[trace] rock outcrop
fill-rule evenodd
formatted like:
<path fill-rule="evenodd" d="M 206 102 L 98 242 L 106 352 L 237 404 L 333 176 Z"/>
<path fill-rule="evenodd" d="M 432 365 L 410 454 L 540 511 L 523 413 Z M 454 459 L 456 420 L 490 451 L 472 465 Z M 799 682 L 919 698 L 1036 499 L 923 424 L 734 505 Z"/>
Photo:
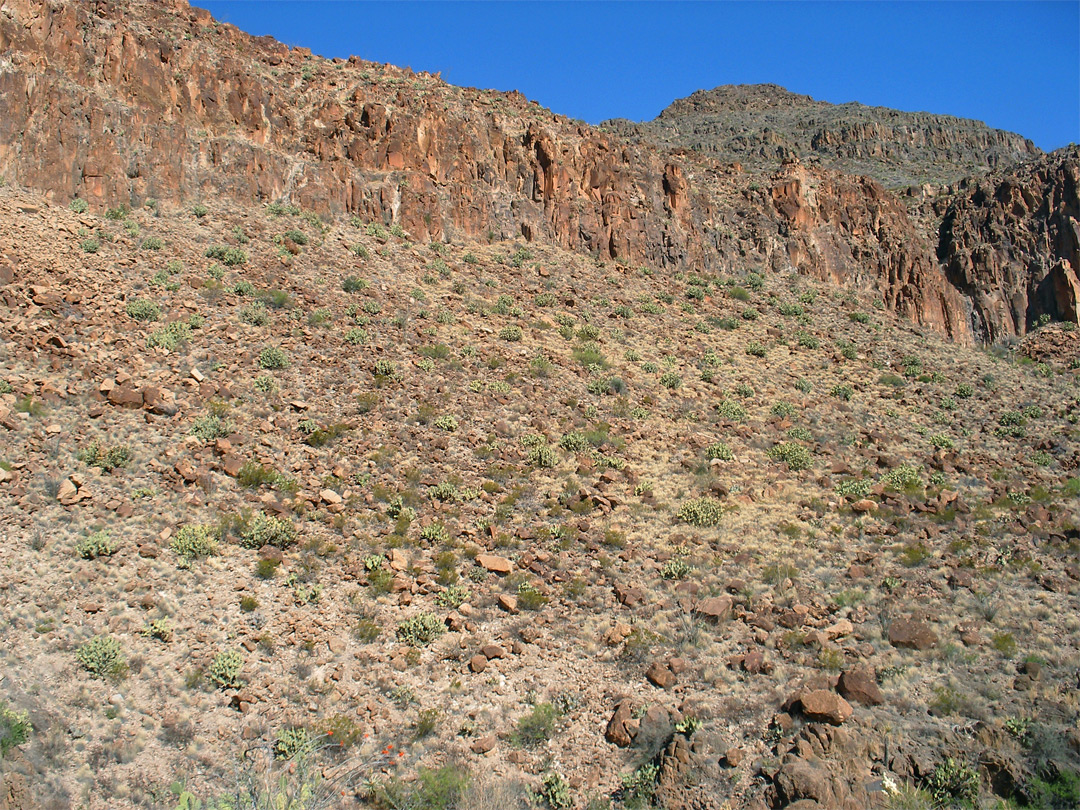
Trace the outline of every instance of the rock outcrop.
<path fill-rule="evenodd" d="M 1058 321 L 1077 322 L 1080 299 L 1080 147 L 1073 146 L 1007 172 L 973 182 L 954 199 L 944 212 L 939 233 L 938 256 L 952 285 L 972 302 L 971 329 L 977 339 L 991 343 L 1015 335 L 1024 335 L 1043 315 Z"/>
<path fill-rule="evenodd" d="M 978 121 L 921 112 L 907 112 L 855 103 L 836 105 L 790 92 L 774 84 L 731 85 L 698 91 L 671 104 L 653 121 L 640 124 L 620 120 L 605 122 L 602 126 L 624 135 L 712 155 L 723 161 L 736 161 L 767 169 L 787 157 L 795 156 L 845 173 L 866 174 L 888 187 L 950 183 L 991 169 L 1008 167 L 1041 154 L 1040 150 L 1020 135 L 991 128 Z"/>

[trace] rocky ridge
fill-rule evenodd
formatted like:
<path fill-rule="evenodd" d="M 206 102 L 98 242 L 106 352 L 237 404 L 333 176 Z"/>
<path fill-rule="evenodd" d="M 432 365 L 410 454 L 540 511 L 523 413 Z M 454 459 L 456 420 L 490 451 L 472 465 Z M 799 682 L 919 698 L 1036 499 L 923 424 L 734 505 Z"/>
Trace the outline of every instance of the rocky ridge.
<path fill-rule="evenodd" d="M 0 89 L 7 114 L 0 123 L 0 172 L 10 181 L 41 190 L 59 203 L 78 195 L 99 208 L 161 198 L 192 201 L 219 196 L 237 203 L 284 200 L 331 216 L 345 212 L 403 228 L 420 241 L 519 237 L 621 262 L 680 271 L 724 272 L 738 266 L 765 272 L 792 267 L 816 277 L 875 287 L 881 303 L 962 343 L 1022 335 L 1029 319 L 1067 314 L 1067 284 L 1044 285 L 1021 319 L 988 313 L 1015 312 L 1015 290 L 1037 287 L 1045 277 L 1035 266 L 1003 287 L 979 270 L 979 258 L 954 258 L 944 270 L 936 249 L 943 210 L 956 189 L 926 205 L 909 205 L 874 181 L 798 162 L 790 149 L 763 174 L 683 147 L 665 150 L 570 121 L 516 95 L 453 87 L 432 76 L 354 59 L 325 60 L 267 38 L 251 37 L 182 2 L 113 4 L 8 0 L 0 11 L 0 45 L 6 54 Z M 877 133 L 889 145 L 924 140 L 928 149 L 976 151 L 994 166 L 1034 153 L 1016 138 L 937 116 L 931 134 Z M 675 105 L 668 118 L 674 120 L 687 108 L 713 110 L 722 102 L 748 115 L 811 104 L 769 88 L 735 89 Z"/>
<path fill-rule="evenodd" d="M 667 146 L 709 154 L 724 162 L 736 162 L 767 171 L 786 158 L 794 157 L 845 173 L 871 176 L 888 188 L 928 184 L 938 187 L 995 169 L 1003 169 L 1043 154 L 1029 140 L 1010 132 L 993 129 L 980 122 L 946 115 L 902 111 L 853 103 L 835 105 L 791 92 L 773 84 L 729 85 L 696 92 L 667 106 L 654 121 L 639 123 L 622 120 L 605 121 L 601 127 L 636 140 L 645 139 Z"/>

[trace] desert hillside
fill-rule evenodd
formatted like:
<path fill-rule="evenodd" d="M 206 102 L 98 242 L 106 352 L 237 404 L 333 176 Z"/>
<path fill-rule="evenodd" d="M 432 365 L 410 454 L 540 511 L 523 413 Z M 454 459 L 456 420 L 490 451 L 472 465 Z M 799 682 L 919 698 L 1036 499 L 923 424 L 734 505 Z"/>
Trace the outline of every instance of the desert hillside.
<path fill-rule="evenodd" d="M 787 159 L 761 172 L 587 128 L 515 96 L 451 87 L 437 78 L 355 60 L 327 60 L 237 31 L 182 3 L 7 2 L 0 9 L 0 252 L 0 810 L 333 810 L 479 810 L 1068 808 L 1080 806 L 1080 503 L 1077 149 L 997 167 L 930 194 L 899 196 L 872 178 Z"/>

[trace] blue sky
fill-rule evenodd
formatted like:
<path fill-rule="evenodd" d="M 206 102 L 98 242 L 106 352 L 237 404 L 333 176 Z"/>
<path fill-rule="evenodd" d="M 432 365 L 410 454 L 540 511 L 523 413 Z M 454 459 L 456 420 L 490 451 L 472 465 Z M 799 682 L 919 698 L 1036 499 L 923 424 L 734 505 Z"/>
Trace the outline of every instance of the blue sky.
<path fill-rule="evenodd" d="M 1025 135 L 1046 151 L 1080 141 L 1080 2 L 557 2 L 366 2 L 193 0 L 195 4 L 253 34 L 269 34 L 290 45 L 305 46 L 326 57 L 352 55 L 438 73 L 451 84 L 519 91 L 554 111 L 593 123 L 612 117 L 646 120 L 655 117 L 670 101 L 716 85 L 771 82 L 834 104 L 848 101 L 973 118 Z"/>

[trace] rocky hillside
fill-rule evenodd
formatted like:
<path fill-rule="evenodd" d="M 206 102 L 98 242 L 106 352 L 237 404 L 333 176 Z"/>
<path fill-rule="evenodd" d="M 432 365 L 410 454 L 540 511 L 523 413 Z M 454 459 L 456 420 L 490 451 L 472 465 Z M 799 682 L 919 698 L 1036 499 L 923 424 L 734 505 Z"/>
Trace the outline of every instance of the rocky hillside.
<path fill-rule="evenodd" d="M 938 255 L 950 283 L 972 303 L 972 331 L 978 341 L 993 342 L 1025 332 L 1046 319 L 1076 323 L 1080 300 L 1080 148 L 1070 146 L 1013 170 L 973 180 L 951 201 L 938 204 L 943 213 L 939 230 Z"/>
<path fill-rule="evenodd" d="M 1028 357 L 958 346 L 875 305 L 877 293 L 786 270 L 679 273 L 619 264 L 524 241 L 420 242 L 402 228 L 277 203 L 248 208 L 227 200 L 97 210 L 79 200 L 63 208 L 11 183 L 0 192 L 0 606 L 0 809 L 37 810 L 223 807 L 226 793 L 259 807 L 285 807 L 282 791 L 306 797 L 304 808 L 488 810 L 740 810 L 970 807 L 1002 800 L 1044 810 L 1080 803 L 1076 662 L 1080 609 L 1076 329 L 1049 324 L 1024 343 Z M 816 190 L 795 168 L 773 203 L 798 230 Z M 874 222 L 844 222 L 825 206 L 812 215 L 858 234 Z"/>
<path fill-rule="evenodd" d="M 980 122 L 950 116 L 907 112 L 855 103 L 836 105 L 793 93 L 773 84 L 731 85 L 696 92 L 669 105 L 654 121 L 638 124 L 622 120 L 603 122 L 602 127 L 627 137 L 708 154 L 726 162 L 739 162 L 751 169 L 770 172 L 785 158 L 795 157 L 843 172 L 871 176 L 888 188 L 927 184 L 944 185 L 997 168 L 1006 168 L 1042 153 L 1031 141 L 1013 133 L 993 129 Z"/>
<path fill-rule="evenodd" d="M 699 151 L 663 148 L 576 124 L 519 96 L 450 86 L 436 76 L 350 59 L 325 60 L 267 38 L 251 37 L 182 2 L 85 3 L 9 0 L 0 7 L 0 94 L 6 114 L 0 121 L 0 176 L 63 203 L 77 196 L 99 209 L 162 199 L 191 203 L 220 197 L 240 206 L 281 200 L 330 217 L 345 213 L 403 228 L 419 241 L 522 238 L 634 266 L 649 265 L 666 271 L 797 270 L 810 276 L 877 290 L 879 302 L 961 343 L 1024 333 L 1024 319 L 997 318 L 991 331 L 975 313 L 1013 310 L 1012 293 L 985 276 L 938 262 L 941 210 L 908 205 L 874 181 L 792 159 L 801 149 L 787 146 L 768 160 L 769 173 L 749 173 Z M 909 134 L 849 141 L 856 153 L 885 151 L 891 161 L 951 160 L 956 169 L 974 152 L 993 164 L 1032 154 L 1031 146 L 1007 135 L 939 116 L 916 133 L 907 117 Z M 675 105 L 667 118 L 675 121 L 694 104 L 707 111 L 726 104 L 748 116 L 819 108 L 809 101 L 778 105 L 778 90 L 709 93 Z M 1072 311 L 1049 292 L 1031 296 L 1028 319 Z M 1044 279 L 1034 270 L 1013 286 L 1035 288 Z"/>

